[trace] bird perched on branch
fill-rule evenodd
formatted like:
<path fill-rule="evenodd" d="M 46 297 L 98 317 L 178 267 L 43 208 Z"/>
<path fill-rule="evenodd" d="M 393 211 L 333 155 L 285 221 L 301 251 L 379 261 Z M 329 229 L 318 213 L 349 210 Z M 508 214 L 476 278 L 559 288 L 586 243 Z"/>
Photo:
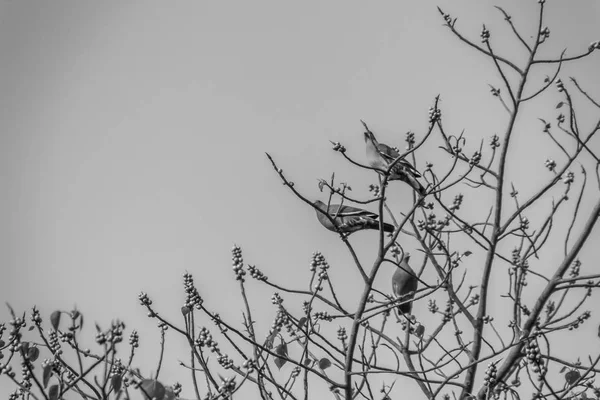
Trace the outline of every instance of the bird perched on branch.
<path fill-rule="evenodd" d="M 412 310 L 412 299 L 414 298 L 418 285 L 418 280 L 415 273 L 408 263 L 410 258 L 410 253 L 405 253 L 401 262 L 398 266 L 392 278 L 392 288 L 393 294 L 396 299 L 400 299 L 404 302 L 397 307 L 399 314 L 410 315 Z"/>
<path fill-rule="evenodd" d="M 334 204 L 330 204 L 329 209 L 326 204 L 319 200 L 313 203 L 317 208 L 323 212 L 316 210 L 318 221 L 326 228 L 331 231 L 345 233 L 349 234 L 361 230 L 368 229 L 379 230 L 379 216 L 369 211 L 350 206 Z M 393 232 L 395 228 L 393 224 L 384 223 L 383 228 L 385 232 Z M 335 227 L 330 218 L 325 214 L 328 214 L 335 223 Z"/>
<path fill-rule="evenodd" d="M 380 170 L 387 171 L 389 167 L 400 155 L 398 151 L 385 144 L 378 142 L 372 132 L 368 130 L 364 133 L 364 137 L 366 144 L 366 154 L 369 166 Z M 389 180 L 399 180 L 404 182 L 411 186 L 420 196 L 425 196 L 426 190 L 417 179 L 422 175 L 405 159 L 400 159 L 394 165 L 390 173 Z"/>

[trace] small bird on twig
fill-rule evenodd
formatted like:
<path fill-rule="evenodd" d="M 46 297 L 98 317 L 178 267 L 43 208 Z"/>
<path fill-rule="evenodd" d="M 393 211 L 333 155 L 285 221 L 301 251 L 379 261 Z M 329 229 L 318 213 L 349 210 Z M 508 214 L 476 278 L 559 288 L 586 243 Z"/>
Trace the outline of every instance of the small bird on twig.
<path fill-rule="evenodd" d="M 330 204 L 329 209 L 326 204 L 319 200 L 312 203 L 323 212 L 315 210 L 319 221 L 324 227 L 331 231 L 349 234 L 357 231 L 366 229 L 379 230 L 379 216 L 369 211 L 350 206 L 334 204 Z M 383 228 L 385 232 L 393 232 L 395 229 L 394 225 L 387 223 L 383 223 Z M 327 214 L 334 220 L 335 226 L 330 219 Z"/>
<path fill-rule="evenodd" d="M 410 253 L 405 253 L 403 257 L 402 262 L 398 265 L 396 270 L 392 277 L 392 289 L 394 297 L 403 301 L 404 302 L 397 307 L 399 314 L 407 316 L 411 314 L 412 308 L 412 299 L 414 298 L 418 285 L 418 279 L 415 273 L 408 263 L 410 257 Z"/>
<path fill-rule="evenodd" d="M 386 172 L 389 167 L 400 155 L 398 151 L 385 144 L 378 142 L 371 131 L 367 130 L 364 134 L 364 138 L 366 143 L 366 154 L 369 166 Z M 394 164 L 394 166 L 390 172 L 389 180 L 399 180 L 404 182 L 411 186 L 420 196 L 425 196 L 426 190 L 417 179 L 422 176 L 406 159 L 401 159 Z"/>

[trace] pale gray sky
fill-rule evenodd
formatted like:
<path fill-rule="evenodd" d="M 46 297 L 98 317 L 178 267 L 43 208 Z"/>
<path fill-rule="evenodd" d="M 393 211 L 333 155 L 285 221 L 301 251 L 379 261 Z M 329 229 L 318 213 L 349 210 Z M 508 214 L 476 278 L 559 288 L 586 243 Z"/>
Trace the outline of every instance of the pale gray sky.
<path fill-rule="evenodd" d="M 77 305 L 88 318 L 105 326 L 116 316 L 146 334 L 141 343 L 150 355 L 145 370 L 152 370 L 158 335 L 137 301 L 137 293 L 147 291 L 163 314 L 178 318 L 183 295 L 181 273 L 191 271 L 205 299 L 228 317 L 240 321 L 240 307 L 230 265 L 230 248 L 234 242 L 242 246 L 246 261 L 257 265 L 277 282 L 294 285 L 307 277 L 311 252 L 319 249 L 329 258 L 333 277 L 344 277 L 349 258 L 335 234 L 320 228 L 312 212 L 282 186 L 263 153 L 269 151 L 291 179 L 311 198 L 319 195 L 315 180 L 335 172 L 363 196 L 374 175 L 352 168 L 330 149 L 329 140 L 342 141 L 357 160 L 363 157 L 361 118 L 387 143 L 403 146 L 404 131 L 413 130 L 421 138 L 427 125 L 427 111 L 437 93 L 441 94 L 445 126 L 457 133 L 465 128 L 471 151 L 478 147 L 480 138 L 503 133 L 505 116 L 486 85 L 499 83 L 490 61 L 458 42 L 443 26 L 436 5 L 458 18 L 458 28 L 477 41 L 483 22 L 492 30 L 492 42 L 515 57 L 524 56 L 492 3 L 468 0 L 357 2 L 340 1 L 291 3 L 274 1 L 227 2 L 91 1 L 15 1 L 0 2 L 0 220 L 0 261 L 3 273 L 0 282 L 0 297 L 21 311 L 37 304 L 45 314 Z M 570 55 L 584 51 L 592 40 L 599 40 L 600 3 L 594 0 L 548 1 L 547 25 L 551 26 L 551 42 L 542 54 L 555 55 L 568 46 Z M 555 118 L 556 92 L 530 106 L 520 122 L 513 172 L 535 168 L 544 173 L 543 160 L 561 155 L 552 148 L 532 147 L 542 135 L 536 117 Z M 600 95 L 599 54 L 563 70 L 564 76 L 576 75 L 596 96 Z M 496 1 L 511 13 L 517 25 L 533 35 L 536 1 Z M 420 169 L 426 161 L 442 163 L 441 152 L 432 145 L 419 155 Z M 172 359 L 163 379 L 185 381 Z M 356 237 L 365 256 L 375 238 L 365 232 Z M 341 295 L 350 300 L 359 286 L 350 278 Z M 393 191 L 401 208 L 411 201 L 406 190 Z M 381 284 L 387 292 L 392 269 L 382 271 Z M 525 181 L 520 192 L 531 193 L 537 181 Z M 6 319 L 9 312 L 0 307 L 0 319 Z M 272 293 L 262 292 L 257 299 L 266 300 Z M 426 311 L 426 300 L 416 307 Z"/>

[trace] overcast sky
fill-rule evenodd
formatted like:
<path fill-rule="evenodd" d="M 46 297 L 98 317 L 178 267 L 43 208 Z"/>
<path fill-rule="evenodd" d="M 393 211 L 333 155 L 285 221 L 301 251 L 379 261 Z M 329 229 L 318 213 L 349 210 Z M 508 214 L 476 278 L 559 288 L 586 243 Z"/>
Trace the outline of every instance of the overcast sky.
<path fill-rule="evenodd" d="M 353 1 L 307 2 L 253 1 L 249 2 L 69 1 L 4 1 L 0 3 L 0 260 L 0 299 L 23 311 L 36 303 L 46 315 L 54 309 L 71 309 L 74 304 L 91 320 L 106 326 L 117 316 L 142 332 L 142 343 L 148 355 L 141 369 L 150 373 L 155 367 L 158 334 L 136 299 L 139 291 L 147 291 L 163 314 L 177 321 L 183 298 L 181 273 L 192 271 L 205 301 L 238 323 L 241 309 L 231 271 L 231 246 L 236 243 L 243 247 L 245 259 L 282 284 L 295 285 L 307 278 L 310 255 L 318 249 L 328 257 L 345 299 L 357 298 L 358 282 L 339 238 L 316 223 L 314 213 L 282 186 L 263 153 L 268 151 L 302 192 L 313 199 L 319 196 L 316 179 L 329 177 L 334 170 L 340 180 L 351 183 L 356 195 L 367 196 L 367 183 L 376 181 L 375 175 L 351 167 L 332 151 L 329 140 L 342 141 L 359 162 L 364 156 L 360 119 L 364 119 L 383 141 L 403 148 L 404 133 L 412 129 L 421 138 L 427 126 L 427 110 L 440 93 L 445 125 L 455 133 L 466 130 L 470 152 L 478 148 L 480 139 L 503 133 L 507 117 L 486 84 L 500 85 L 491 62 L 452 37 L 443 26 L 436 4 L 458 18 L 457 26 L 477 42 L 482 22 L 492 31 L 492 41 L 522 65 L 525 56 L 492 3 L 470 0 L 357 2 Z M 573 2 L 547 1 L 551 43 L 541 53 L 554 57 L 566 46 L 570 55 L 585 51 L 590 42 L 599 39 L 600 2 L 593 0 Z M 519 181 L 520 172 L 538 168 L 541 175 L 545 158 L 561 156 L 549 145 L 540 145 L 539 117 L 554 119 L 558 93 L 554 92 L 529 107 L 521 119 L 512 169 L 523 193 L 531 193 L 542 180 Z M 564 76 L 574 75 L 600 98 L 600 54 L 564 70 Z M 534 35 L 537 1 L 499 1 L 528 36 Z M 175 361 L 183 352 L 168 360 L 163 376 L 166 383 L 188 380 Z M 268 302 L 271 291 L 254 291 L 265 318 L 264 333 L 275 311 Z M 427 162 L 443 163 L 442 154 L 433 144 L 418 154 L 418 169 Z M 411 197 L 405 187 L 391 190 L 400 211 L 409 208 Z M 368 261 L 374 236 L 361 232 L 354 239 Z M 387 266 L 381 271 L 381 287 L 388 292 L 392 268 Z M 0 308 L 0 321 L 8 318 L 7 310 Z M 425 300 L 415 308 L 426 313 Z M 183 395 L 193 394 L 187 385 Z"/>

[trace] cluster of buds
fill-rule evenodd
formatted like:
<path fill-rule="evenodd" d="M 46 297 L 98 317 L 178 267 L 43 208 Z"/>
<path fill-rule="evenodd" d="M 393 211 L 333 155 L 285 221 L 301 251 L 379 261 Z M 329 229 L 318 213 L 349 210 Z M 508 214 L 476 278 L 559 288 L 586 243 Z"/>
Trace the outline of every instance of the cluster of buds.
<path fill-rule="evenodd" d="M 348 336 L 346 330 L 346 328 L 340 326 L 337 331 L 337 337 L 342 343 L 344 349 L 346 349 L 347 346 L 346 341 L 348 340 Z"/>
<path fill-rule="evenodd" d="M 469 305 L 474 305 L 478 304 L 480 299 L 480 295 L 478 294 L 473 294 L 469 300 Z"/>
<path fill-rule="evenodd" d="M 312 310 L 312 309 L 311 305 L 309 301 L 303 301 L 302 308 L 303 311 L 305 315 L 308 315 Z"/>
<path fill-rule="evenodd" d="M 56 356 L 60 356 L 62 353 L 61 347 L 57 332 L 53 330 L 52 330 L 48 332 L 48 338 L 50 351 Z"/>
<path fill-rule="evenodd" d="M 569 326 L 569 330 L 573 330 L 576 329 L 588 319 L 589 319 L 591 315 L 590 311 L 586 311 L 579 316 L 578 316 L 576 320 Z"/>
<path fill-rule="evenodd" d="M 497 374 L 497 368 L 495 363 L 491 362 L 492 363 L 489 363 L 486 369 L 484 376 L 484 385 L 490 387 L 494 386 L 496 382 Z"/>
<path fill-rule="evenodd" d="M 173 394 L 177 397 L 179 397 L 181 393 L 182 389 L 182 385 L 178 382 L 176 382 L 172 387 Z"/>
<path fill-rule="evenodd" d="M 595 41 L 590 44 L 588 48 L 588 51 L 592 52 L 592 51 L 600 49 L 600 41 Z"/>
<path fill-rule="evenodd" d="M 547 367 L 543 362 L 539 346 L 536 340 L 530 340 L 525 349 L 527 359 L 527 363 L 531 366 L 531 370 L 538 376 L 538 380 L 542 380 L 547 372 Z"/>
<path fill-rule="evenodd" d="M 315 272 L 317 268 L 318 267 L 321 271 L 325 271 L 330 268 L 325 258 L 322 254 L 321 252 L 317 251 L 313 253 L 310 264 L 310 270 L 311 272 Z"/>
<path fill-rule="evenodd" d="M 463 200 L 463 194 L 458 193 L 454 198 L 453 203 L 450 207 L 449 209 L 453 212 L 459 210 L 462 204 Z"/>
<path fill-rule="evenodd" d="M 529 228 L 529 221 L 527 217 L 525 216 L 520 216 L 520 229 L 523 231 L 527 231 Z"/>
<path fill-rule="evenodd" d="M 132 348 L 138 348 L 139 346 L 139 335 L 137 331 L 135 330 L 133 330 L 130 335 L 129 340 L 129 344 L 130 344 Z"/>
<path fill-rule="evenodd" d="M 575 176 L 573 172 L 571 171 L 569 171 L 563 178 L 563 183 L 568 184 L 572 184 L 574 181 L 574 176 Z"/>
<path fill-rule="evenodd" d="M 292 320 L 286 311 L 282 308 L 281 306 L 277 312 L 274 322 L 273 321 L 271 328 L 271 332 L 281 331 L 284 326 L 289 335 L 295 336 L 295 326 Z"/>
<path fill-rule="evenodd" d="M 252 373 L 255 370 L 256 366 L 254 361 L 250 359 L 247 359 L 243 362 L 242 367 L 248 370 L 248 373 Z"/>
<path fill-rule="evenodd" d="M 60 332 L 60 339 L 63 343 L 67 343 L 71 342 L 74 338 L 74 334 L 71 332 Z"/>
<path fill-rule="evenodd" d="M 272 295 L 271 300 L 272 304 L 276 305 L 280 305 L 283 304 L 283 298 L 279 295 L 280 294 L 276 292 Z"/>
<path fill-rule="evenodd" d="M 405 140 L 407 144 L 408 144 L 407 149 L 411 149 L 414 146 L 415 142 L 415 133 L 410 131 L 409 130 L 406 134 Z"/>
<path fill-rule="evenodd" d="M 492 87 L 494 86 L 489 85 L 490 87 L 490 91 L 494 97 L 499 97 L 500 95 L 500 89 L 498 88 Z"/>
<path fill-rule="evenodd" d="M 489 30 L 483 24 L 482 30 L 480 35 L 482 43 L 487 43 L 489 42 L 490 34 Z"/>
<path fill-rule="evenodd" d="M 433 314 L 437 313 L 439 311 L 439 307 L 438 307 L 436 302 L 435 299 L 429 299 L 428 302 L 428 311 L 432 313 Z"/>
<path fill-rule="evenodd" d="M 429 122 L 430 124 L 434 124 L 435 123 L 441 119 L 441 110 L 437 109 L 439 108 L 430 107 L 428 112 L 429 116 Z"/>
<path fill-rule="evenodd" d="M 550 34 L 550 30 L 548 27 L 544 27 L 540 32 L 540 43 L 542 43 L 547 39 L 549 38 Z"/>
<path fill-rule="evenodd" d="M 153 303 L 152 302 L 148 296 L 147 293 L 143 292 L 141 292 L 138 297 L 139 301 L 140 301 L 141 305 L 145 306 L 149 306 Z"/>
<path fill-rule="evenodd" d="M 110 374 L 111 378 L 113 376 L 118 376 L 122 375 L 125 371 L 125 367 L 122 363 L 121 359 L 117 358 L 114 362 L 111 367 Z"/>
<path fill-rule="evenodd" d="M 545 164 L 545 166 L 549 171 L 554 172 L 555 172 L 556 166 L 557 165 L 555 161 L 551 159 L 546 159 Z"/>
<path fill-rule="evenodd" d="M 556 81 L 556 85 L 559 92 L 564 92 L 564 85 L 561 79 L 557 79 Z"/>
<path fill-rule="evenodd" d="M 301 368 L 297 366 L 292 370 L 291 377 L 293 379 L 294 379 L 298 377 L 301 371 Z"/>
<path fill-rule="evenodd" d="M 483 317 L 483 322 L 486 324 L 488 324 L 492 322 L 494 318 L 488 315 L 487 315 Z"/>
<path fill-rule="evenodd" d="M 184 289 L 186 293 L 186 298 L 184 306 L 190 309 L 194 308 L 199 309 L 201 308 L 203 301 L 197 289 L 194 284 L 192 274 L 185 272 L 183 276 L 184 280 Z"/>
<path fill-rule="evenodd" d="M 243 278 L 246 273 L 243 268 L 243 261 L 242 252 L 240 246 L 234 245 L 232 249 L 232 261 L 234 273 L 236 274 L 236 280 L 243 282 L 245 278 Z"/>
<path fill-rule="evenodd" d="M 569 275 L 574 278 L 579 276 L 580 271 L 581 261 L 578 259 L 573 262 Z"/>
<path fill-rule="evenodd" d="M 494 134 L 491 139 L 490 141 L 490 145 L 492 148 L 493 149 L 500 147 L 500 140 L 498 135 Z"/>
<path fill-rule="evenodd" d="M 379 185 L 370 184 L 368 188 L 369 192 L 372 192 L 374 197 L 378 197 L 380 193 L 380 189 Z"/>
<path fill-rule="evenodd" d="M 346 152 L 346 148 L 339 142 L 332 142 L 333 146 L 333 150 L 339 152 L 344 153 Z"/>
<path fill-rule="evenodd" d="M 256 266 L 252 265 L 248 265 L 248 270 L 252 278 L 261 281 L 267 281 L 268 277 L 261 272 Z"/>
<path fill-rule="evenodd" d="M 454 302 L 450 299 L 449 299 L 446 304 L 446 309 L 445 307 L 443 321 L 444 323 L 448 322 L 452 320 L 453 312 L 453 304 Z"/>
<path fill-rule="evenodd" d="M 225 354 L 219 354 L 217 358 L 218 363 L 225 369 L 229 369 L 233 367 L 234 366 L 234 362 Z"/>
<path fill-rule="evenodd" d="M 219 393 L 221 394 L 224 399 L 228 399 L 235 389 L 236 388 L 235 377 L 229 377 L 231 378 L 221 379 L 221 384 L 218 389 Z"/>
<path fill-rule="evenodd" d="M 31 319 L 34 324 L 39 327 L 41 325 L 42 319 L 39 310 L 34 306 L 32 310 L 32 312 Z"/>
<path fill-rule="evenodd" d="M 417 321 L 415 316 L 413 315 L 408 315 L 404 314 L 404 317 L 400 319 L 401 327 L 403 331 L 404 331 L 408 330 L 410 334 L 415 334 Z"/>
<path fill-rule="evenodd" d="M 565 119 L 564 113 L 563 115 L 562 113 L 557 116 L 557 121 L 559 125 L 563 123 L 564 123 Z"/>
<path fill-rule="evenodd" d="M 444 15 L 443 13 L 443 17 L 445 21 L 448 25 L 451 25 L 452 23 L 452 19 L 450 15 L 450 14 L 445 13 Z"/>
<path fill-rule="evenodd" d="M 481 160 L 481 153 L 478 151 L 476 151 L 473 155 L 469 161 L 469 165 L 472 166 L 478 165 Z"/>
<path fill-rule="evenodd" d="M 210 332 L 206 327 L 202 327 L 195 341 L 196 347 L 200 348 L 205 347 L 209 348 L 211 352 L 218 352 L 218 342 L 214 341 Z"/>
<path fill-rule="evenodd" d="M 21 373 L 22 379 L 20 383 L 21 389 L 24 393 L 28 392 L 29 390 L 32 386 L 31 377 L 32 379 L 32 374 L 30 370 L 33 367 L 28 366 L 27 362 L 23 361 L 22 360 L 21 367 Z"/>
<path fill-rule="evenodd" d="M 315 321 L 321 320 L 325 321 L 330 322 L 333 320 L 333 317 L 329 314 L 330 313 L 318 311 L 320 312 L 315 312 L 313 315 L 315 319 Z"/>

